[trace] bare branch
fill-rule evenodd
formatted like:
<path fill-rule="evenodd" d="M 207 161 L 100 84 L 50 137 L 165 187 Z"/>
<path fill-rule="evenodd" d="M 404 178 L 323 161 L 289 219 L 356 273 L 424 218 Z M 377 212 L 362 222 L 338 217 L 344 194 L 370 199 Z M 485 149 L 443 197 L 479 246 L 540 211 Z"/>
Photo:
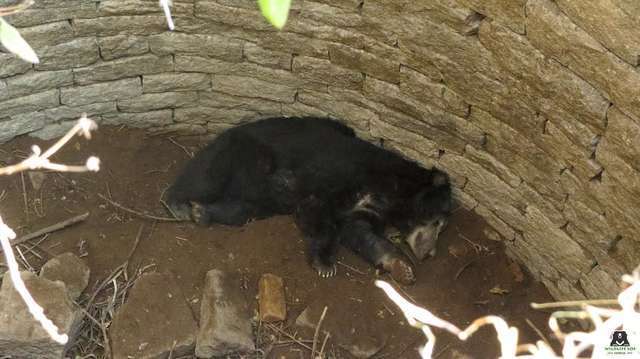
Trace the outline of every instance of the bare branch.
<path fill-rule="evenodd" d="M 431 330 L 431 326 L 441 328 L 455 335 L 462 340 L 466 340 L 481 327 L 487 325 L 494 325 L 501 348 L 501 358 L 576 358 L 584 352 L 592 348 L 593 357 L 600 357 L 598 350 L 609 337 L 611 333 L 617 329 L 622 328 L 636 333 L 640 333 L 640 313 L 637 308 L 640 297 L 640 265 L 632 274 L 623 276 L 622 280 L 630 285 L 618 295 L 617 303 L 622 309 L 601 308 L 591 305 L 596 304 L 609 305 L 614 304 L 609 300 L 588 301 L 580 302 L 575 301 L 569 302 L 547 303 L 535 306 L 541 308 L 570 307 L 580 306 L 582 310 L 553 312 L 549 320 L 549 326 L 557 338 L 563 342 L 562 356 L 558 356 L 546 341 L 541 340 L 534 344 L 518 344 L 518 328 L 510 327 L 502 318 L 495 316 L 487 316 L 477 319 L 470 325 L 462 331 L 452 324 L 437 317 L 425 309 L 417 306 L 404 299 L 390 284 L 378 280 L 375 284 L 382 289 L 393 302 L 401 309 L 409 324 L 422 330 L 428 341 L 420 351 L 422 358 L 431 358 L 436 338 Z M 578 332 L 564 333 L 558 323 L 558 318 L 571 318 L 588 319 L 594 324 L 595 330 L 591 332 Z M 537 330 L 538 334 L 543 338 L 541 332 Z"/>
<path fill-rule="evenodd" d="M 46 151 L 42 154 L 39 147 L 34 145 L 32 148 L 33 154 L 19 164 L 0 168 L 0 175 L 8 175 L 27 170 L 42 169 L 49 169 L 57 171 L 79 172 L 86 171 L 99 171 L 99 159 L 95 157 L 90 157 L 84 166 L 68 166 L 61 164 L 51 163 L 48 159 L 67 143 L 74 135 L 80 134 L 90 139 L 90 131 L 96 129 L 97 125 L 83 114 L 77 124 L 64 136 Z M 34 299 L 26 287 L 21 277 L 18 265 L 10 241 L 16 238 L 15 232 L 1 220 L 0 216 L 0 240 L 11 280 L 16 290 L 24 301 L 33 317 L 38 321 L 53 340 L 61 344 L 66 344 L 68 340 L 67 334 L 59 334 L 59 330 L 51 320 L 46 317 L 42 308 Z M 8 8 L 0 9 L 0 16 L 2 11 Z"/>

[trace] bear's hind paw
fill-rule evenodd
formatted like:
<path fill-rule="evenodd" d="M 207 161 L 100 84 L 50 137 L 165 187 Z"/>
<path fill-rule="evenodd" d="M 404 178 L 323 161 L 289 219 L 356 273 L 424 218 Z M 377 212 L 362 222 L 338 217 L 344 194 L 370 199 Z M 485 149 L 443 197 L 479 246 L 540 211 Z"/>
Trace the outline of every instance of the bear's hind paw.
<path fill-rule="evenodd" d="M 416 279 L 412 266 L 406 261 L 400 258 L 391 258 L 383 264 L 385 270 L 389 271 L 393 279 L 402 284 L 408 285 L 414 283 Z"/>

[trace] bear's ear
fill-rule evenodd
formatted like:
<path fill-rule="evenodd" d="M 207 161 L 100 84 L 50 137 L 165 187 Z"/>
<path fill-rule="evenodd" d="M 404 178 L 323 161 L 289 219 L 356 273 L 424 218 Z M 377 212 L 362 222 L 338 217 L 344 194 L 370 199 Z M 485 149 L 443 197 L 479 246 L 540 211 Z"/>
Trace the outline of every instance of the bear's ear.
<path fill-rule="evenodd" d="M 449 179 L 447 174 L 438 170 L 436 170 L 433 175 L 432 180 L 432 184 L 434 187 L 438 187 L 442 186 L 450 184 L 449 183 Z"/>

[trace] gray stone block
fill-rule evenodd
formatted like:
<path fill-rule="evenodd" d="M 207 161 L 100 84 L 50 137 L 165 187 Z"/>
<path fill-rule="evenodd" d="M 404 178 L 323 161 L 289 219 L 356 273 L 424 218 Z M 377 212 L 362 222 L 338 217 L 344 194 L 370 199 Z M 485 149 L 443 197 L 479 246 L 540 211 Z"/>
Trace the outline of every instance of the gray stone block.
<path fill-rule="evenodd" d="M 160 73 L 160 74 L 143 75 L 143 92 L 146 93 L 173 91 L 186 91 L 207 90 L 211 90 L 211 77 L 209 74 L 199 73 Z"/>
<path fill-rule="evenodd" d="M 122 112 L 103 115 L 101 123 L 107 125 L 120 125 L 124 124 L 131 127 L 138 128 L 150 128 L 158 126 L 164 126 L 173 124 L 173 110 L 167 109 L 155 111 L 138 113 L 126 113 Z"/>
<path fill-rule="evenodd" d="M 0 294 L 0 348 L 2 348 L 2 354 L 11 357 L 29 359 L 52 358 L 61 358 L 64 346 L 52 340 L 37 321 L 33 318 L 22 299 L 14 288 L 7 272 L 3 278 Z M 57 281 L 52 281 L 38 277 L 29 272 L 22 272 L 21 276 L 30 292 L 39 305 L 42 306 L 47 316 L 59 329 L 59 333 L 68 333 L 80 313 L 68 297 L 64 283 Z"/>
<path fill-rule="evenodd" d="M 218 35 L 187 34 L 175 32 L 167 32 L 150 36 L 148 39 L 151 51 L 156 54 L 160 55 L 173 54 L 186 54 L 203 55 L 213 57 L 232 62 L 239 62 L 242 58 L 242 43 L 240 40 Z"/>
<path fill-rule="evenodd" d="M 92 103 L 105 102 L 136 97 L 142 94 L 142 86 L 140 78 L 132 78 L 100 83 L 84 86 L 80 86 L 61 89 L 61 95 L 60 97 L 62 104 L 72 106 L 83 105 Z"/>
<path fill-rule="evenodd" d="M 203 358 L 210 358 L 214 356 L 223 356 L 238 352 L 244 352 L 253 351 L 255 347 L 250 319 L 251 317 L 250 307 L 245 295 L 239 291 L 241 287 L 237 285 L 238 281 L 234 275 L 214 269 L 208 272 L 205 281 L 200 313 L 200 328 L 197 336 L 196 349 L 196 356 Z"/>
<path fill-rule="evenodd" d="M 130 77 L 165 72 L 173 70 L 173 60 L 171 56 L 164 56 L 160 57 L 150 54 L 132 57 L 127 57 L 110 61 L 103 61 L 88 67 L 77 68 L 73 70 L 75 84 L 83 85 L 98 82 L 114 80 Z"/>
<path fill-rule="evenodd" d="M 89 267 L 75 254 L 68 252 L 56 256 L 52 258 L 43 265 L 40 271 L 40 277 L 53 281 L 59 281 L 63 282 L 69 295 L 73 300 L 77 300 L 87 286 L 89 281 L 90 271 Z"/>
<path fill-rule="evenodd" d="M 122 35 L 115 35 L 117 36 L 102 37 L 98 39 L 98 43 L 101 55 L 104 60 L 111 60 L 123 57 L 141 55 L 149 52 L 149 45 L 146 37 Z"/>
<path fill-rule="evenodd" d="M 196 92 L 165 92 L 161 93 L 153 93 L 143 94 L 139 96 L 125 99 L 118 100 L 117 106 L 120 111 L 127 112 L 145 112 L 153 110 L 183 107 L 193 106 L 197 103 L 198 95 Z"/>
<path fill-rule="evenodd" d="M 287 103 L 293 103 L 296 89 L 285 85 L 281 85 L 249 77 L 220 75 L 213 75 L 213 90 L 232 95 L 258 98 Z"/>
<path fill-rule="evenodd" d="M 95 38 L 77 38 L 77 39 L 64 43 L 52 46 L 46 46 L 38 50 L 40 63 L 35 66 L 36 70 L 42 71 L 49 70 L 60 70 L 78 67 L 86 66 L 96 62 L 99 58 L 99 49 Z"/>
<path fill-rule="evenodd" d="M 71 70 L 62 70 L 58 71 L 32 71 L 23 75 L 7 79 L 8 92 L 10 97 L 18 97 L 45 90 L 53 89 L 73 84 L 73 75 Z"/>
<path fill-rule="evenodd" d="M 0 107 L 3 116 L 11 116 L 27 112 L 31 112 L 54 107 L 58 106 L 60 104 L 59 97 L 59 90 L 55 89 L 56 90 L 51 90 L 11 99 L 6 101 L 0 102 Z"/>

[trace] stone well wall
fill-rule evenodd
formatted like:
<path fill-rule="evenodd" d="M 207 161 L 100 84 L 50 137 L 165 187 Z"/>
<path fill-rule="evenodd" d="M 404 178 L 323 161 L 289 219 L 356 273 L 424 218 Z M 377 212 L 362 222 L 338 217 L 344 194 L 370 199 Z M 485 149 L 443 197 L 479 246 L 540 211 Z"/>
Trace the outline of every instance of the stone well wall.
<path fill-rule="evenodd" d="M 379 141 L 427 165 L 438 165 L 453 174 L 460 203 L 487 219 L 513 256 L 525 264 L 559 298 L 613 297 L 620 274 L 640 263 L 640 95 L 640 5 L 630 0 L 585 1 L 581 0 L 430 0 L 294 0 L 294 8 L 284 32 L 274 31 L 258 14 L 254 0 L 175 0 L 174 12 L 177 31 L 169 34 L 156 0 L 36 0 L 35 7 L 10 19 L 37 50 L 42 63 L 32 67 L 7 54 L 0 54 L 0 141 L 25 133 L 46 137 L 57 135 L 83 111 L 105 124 L 125 124 L 162 132 L 215 133 L 243 121 L 274 115 L 327 115 L 345 119 L 367 138 Z"/>

